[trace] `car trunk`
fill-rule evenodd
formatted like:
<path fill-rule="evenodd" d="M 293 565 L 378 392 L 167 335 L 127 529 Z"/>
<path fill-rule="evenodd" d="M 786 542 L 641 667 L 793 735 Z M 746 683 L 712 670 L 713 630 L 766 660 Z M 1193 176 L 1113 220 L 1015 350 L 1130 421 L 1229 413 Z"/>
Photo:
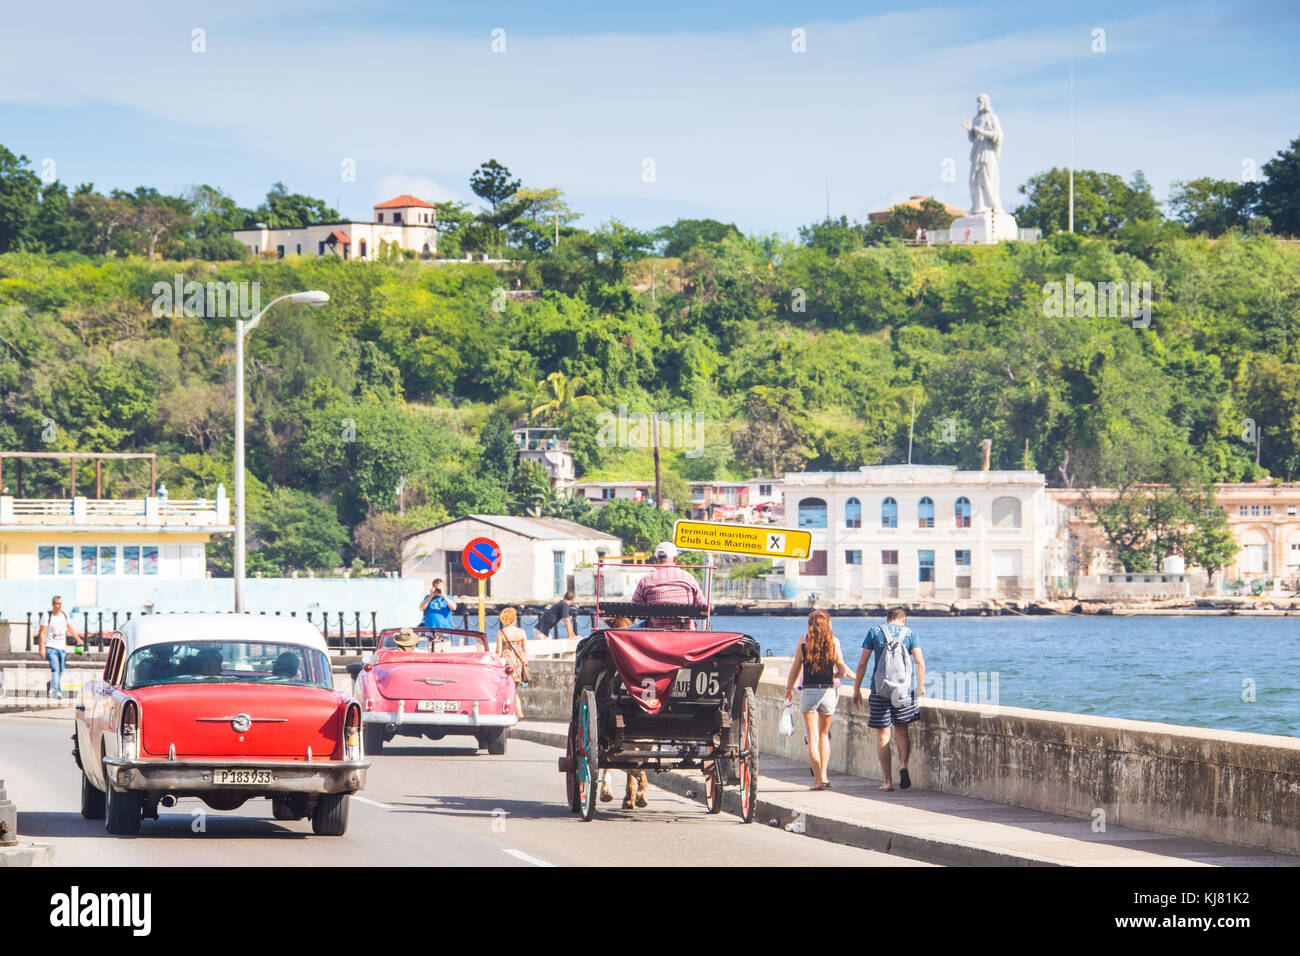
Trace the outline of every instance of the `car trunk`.
<path fill-rule="evenodd" d="M 140 701 L 142 751 L 151 756 L 166 756 L 174 744 L 177 758 L 227 757 L 234 758 L 294 757 L 305 759 L 309 746 L 315 759 L 331 758 L 338 749 L 341 723 L 339 694 L 317 687 L 241 684 L 179 684 L 141 688 L 132 693 Z M 232 727 L 232 718 L 244 714 L 254 721 L 241 734 Z"/>
<path fill-rule="evenodd" d="M 469 662 L 439 662 L 411 661 L 389 663 L 376 667 L 373 672 L 376 684 L 382 696 L 391 701 L 430 699 L 481 700 L 496 698 L 501 686 L 500 669 Z M 429 683 L 429 681 L 450 681 L 447 683 Z"/>

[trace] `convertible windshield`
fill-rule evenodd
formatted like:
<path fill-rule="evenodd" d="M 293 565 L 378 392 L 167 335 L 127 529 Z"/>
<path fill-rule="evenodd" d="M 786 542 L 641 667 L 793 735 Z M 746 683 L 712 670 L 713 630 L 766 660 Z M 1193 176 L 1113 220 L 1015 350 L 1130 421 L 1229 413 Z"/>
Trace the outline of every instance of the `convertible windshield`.
<path fill-rule="evenodd" d="M 381 633 L 380 649 L 440 654 L 471 653 L 482 653 L 487 650 L 486 639 L 480 634 L 462 634 L 419 629 L 413 629 L 417 642 L 414 647 L 403 647 L 397 641 L 400 635 L 399 630 L 385 631 Z"/>
<path fill-rule="evenodd" d="M 319 650 L 294 644 L 234 641 L 179 641 L 169 644 L 156 644 L 137 649 L 128 659 L 123 686 L 128 689 L 153 685 L 191 683 L 264 683 L 332 687 L 332 677 L 326 656 Z"/>

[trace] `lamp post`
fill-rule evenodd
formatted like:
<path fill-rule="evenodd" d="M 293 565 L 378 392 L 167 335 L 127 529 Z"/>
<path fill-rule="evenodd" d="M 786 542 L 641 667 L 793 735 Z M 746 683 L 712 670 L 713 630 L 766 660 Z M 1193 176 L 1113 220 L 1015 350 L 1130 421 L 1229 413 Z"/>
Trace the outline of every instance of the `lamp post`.
<path fill-rule="evenodd" d="M 244 598 L 246 531 L 244 466 L 245 458 L 244 398 L 244 336 L 256 327 L 262 318 L 276 303 L 286 300 L 318 307 L 325 305 L 329 300 L 328 294 L 322 291 L 308 291 L 288 294 L 276 298 L 249 320 L 236 319 L 235 446 L 234 480 L 235 486 L 235 536 L 233 562 L 234 590 L 234 611 L 241 614 L 245 608 Z"/>

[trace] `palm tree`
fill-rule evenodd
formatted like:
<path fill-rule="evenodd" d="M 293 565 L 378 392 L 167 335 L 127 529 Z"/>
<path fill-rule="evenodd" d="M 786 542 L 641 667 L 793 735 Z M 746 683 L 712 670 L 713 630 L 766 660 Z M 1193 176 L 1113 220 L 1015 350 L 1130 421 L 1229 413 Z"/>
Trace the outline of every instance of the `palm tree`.
<path fill-rule="evenodd" d="M 546 376 L 545 380 L 537 384 L 544 393 L 549 388 L 551 398 L 533 409 L 530 418 L 534 423 L 543 423 L 559 421 L 567 418 L 579 404 L 595 403 L 596 399 L 589 395 L 578 395 L 585 382 L 579 377 L 568 378 L 563 372 L 557 371 Z"/>

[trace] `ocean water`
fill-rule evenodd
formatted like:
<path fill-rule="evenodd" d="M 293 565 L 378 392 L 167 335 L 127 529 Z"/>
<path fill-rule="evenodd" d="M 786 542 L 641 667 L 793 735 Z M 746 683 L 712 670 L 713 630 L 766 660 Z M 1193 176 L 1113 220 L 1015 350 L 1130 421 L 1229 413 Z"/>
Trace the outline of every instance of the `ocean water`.
<path fill-rule="evenodd" d="M 932 675 L 955 675 L 944 682 L 950 698 L 1073 713 L 1155 721 L 1172 724 L 1300 737 L 1300 620 L 1282 618 L 1178 617 L 1035 617 L 917 617 L 908 622 L 919 638 L 927 669 L 927 688 L 936 687 Z M 805 617 L 713 617 L 712 629 L 743 631 L 758 640 L 765 652 L 788 657 L 807 623 Z M 834 617 L 831 622 L 850 668 L 856 667 L 865 633 L 879 619 Z M 981 683 L 970 683 L 955 676 L 972 672 Z"/>

